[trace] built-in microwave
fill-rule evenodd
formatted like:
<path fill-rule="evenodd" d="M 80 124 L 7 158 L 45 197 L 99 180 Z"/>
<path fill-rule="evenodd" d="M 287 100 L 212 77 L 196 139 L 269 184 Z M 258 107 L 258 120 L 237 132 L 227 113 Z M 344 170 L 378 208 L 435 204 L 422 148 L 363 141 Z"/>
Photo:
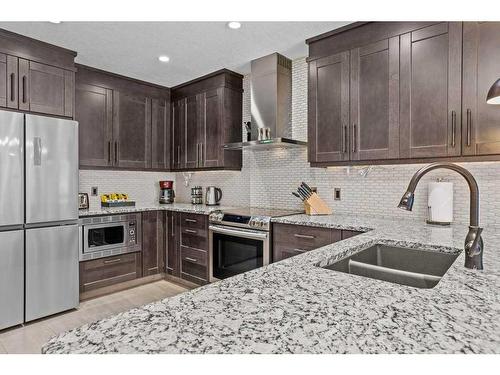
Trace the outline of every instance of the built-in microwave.
<path fill-rule="evenodd" d="M 83 236 L 83 241 L 82 250 L 80 254 L 80 261 L 101 258 L 126 253 L 142 251 L 142 242 L 141 213 L 132 213 L 134 214 L 114 215 L 91 217 L 82 219 Z"/>

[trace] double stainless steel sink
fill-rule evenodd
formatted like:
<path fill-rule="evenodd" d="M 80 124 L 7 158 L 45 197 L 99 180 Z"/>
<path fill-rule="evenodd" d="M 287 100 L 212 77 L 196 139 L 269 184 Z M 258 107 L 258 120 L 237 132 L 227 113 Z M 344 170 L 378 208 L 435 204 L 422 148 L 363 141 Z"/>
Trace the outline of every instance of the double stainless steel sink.
<path fill-rule="evenodd" d="M 376 244 L 349 257 L 343 259 L 324 268 L 331 270 L 390 282 L 420 288 L 431 288 L 435 287 L 459 255 L 459 253 L 447 253 L 408 248 L 398 247 L 381 244 Z"/>

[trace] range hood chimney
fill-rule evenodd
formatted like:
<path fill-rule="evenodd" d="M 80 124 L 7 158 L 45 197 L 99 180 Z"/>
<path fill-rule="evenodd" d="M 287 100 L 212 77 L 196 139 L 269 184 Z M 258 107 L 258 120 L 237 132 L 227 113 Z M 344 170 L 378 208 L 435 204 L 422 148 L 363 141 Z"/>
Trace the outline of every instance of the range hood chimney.
<path fill-rule="evenodd" d="M 245 148 L 249 148 L 257 150 L 263 149 L 278 148 L 305 147 L 307 143 L 303 141 L 293 140 L 292 135 L 291 108 L 292 88 L 291 60 L 277 53 L 272 54 L 251 61 L 251 140 L 247 142 L 242 142 L 227 144 L 223 147 L 228 150 L 235 150 Z M 271 139 L 258 140 L 259 128 L 269 128 Z"/>

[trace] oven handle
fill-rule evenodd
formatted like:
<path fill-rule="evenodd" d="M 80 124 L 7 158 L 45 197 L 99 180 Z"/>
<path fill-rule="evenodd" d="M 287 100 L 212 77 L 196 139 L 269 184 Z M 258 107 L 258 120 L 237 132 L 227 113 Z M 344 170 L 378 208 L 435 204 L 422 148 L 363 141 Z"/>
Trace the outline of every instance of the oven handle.
<path fill-rule="evenodd" d="M 212 225 L 210 225 L 209 228 L 212 232 L 237 236 L 240 237 L 248 238 L 253 239 L 267 239 L 268 237 L 268 233 L 266 232 L 262 232 L 240 229 L 235 229 L 224 227 Z"/>

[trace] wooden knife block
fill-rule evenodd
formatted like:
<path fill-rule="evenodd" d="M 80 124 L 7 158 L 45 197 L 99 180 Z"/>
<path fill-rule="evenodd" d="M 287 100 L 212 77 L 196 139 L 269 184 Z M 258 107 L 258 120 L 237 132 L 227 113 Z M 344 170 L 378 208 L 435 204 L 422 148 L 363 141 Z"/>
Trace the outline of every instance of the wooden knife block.
<path fill-rule="evenodd" d="M 311 197 L 304 201 L 304 205 L 305 211 L 307 215 L 328 215 L 332 214 L 332 209 L 315 193 L 313 193 Z"/>

